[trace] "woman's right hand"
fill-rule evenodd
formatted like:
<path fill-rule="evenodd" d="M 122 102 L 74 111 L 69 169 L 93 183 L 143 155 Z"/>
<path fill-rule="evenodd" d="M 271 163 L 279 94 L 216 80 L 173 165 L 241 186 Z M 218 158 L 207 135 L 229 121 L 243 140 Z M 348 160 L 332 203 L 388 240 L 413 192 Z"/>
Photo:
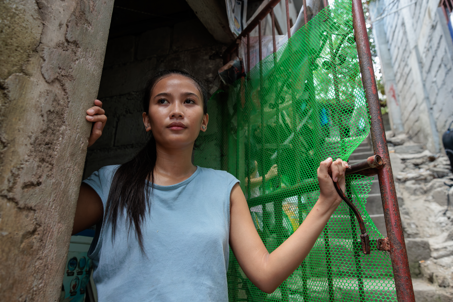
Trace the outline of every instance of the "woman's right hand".
<path fill-rule="evenodd" d="M 334 185 L 332 181 L 338 182 L 344 193 L 345 189 L 345 176 L 346 168 L 349 167 L 348 163 L 339 159 L 333 161 L 330 157 L 321 163 L 317 171 L 317 172 L 320 189 L 320 196 L 319 201 L 328 208 L 335 210 L 341 202 L 342 200 L 335 189 Z"/>
<path fill-rule="evenodd" d="M 95 100 L 94 103 L 95 106 L 92 107 L 87 110 L 87 114 L 86 119 L 87 121 L 93 123 L 92 131 L 91 132 L 88 143 L 88 147 L 92 146 L 96 141 L 102 134 L 102 131 L 107 121 L 107 116 L 106 118 L 105 112 L 102 108 L 102 102 L 98 100 Z"/>

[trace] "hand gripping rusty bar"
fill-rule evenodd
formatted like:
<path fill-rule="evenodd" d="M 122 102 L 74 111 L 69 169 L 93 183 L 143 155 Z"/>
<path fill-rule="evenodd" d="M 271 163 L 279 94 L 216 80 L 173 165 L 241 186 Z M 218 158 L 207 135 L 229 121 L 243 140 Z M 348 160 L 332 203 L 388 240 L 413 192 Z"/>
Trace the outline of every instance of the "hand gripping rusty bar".
<path fill-rule="evenodd" d="M 362 250 L 364 254 L 370 254 L 370 245 L 369 236 L 367 233 L 364 221 L 355 205 L 349 199 L 341 189 L 339 184 L 332 180 L 335 188 L 337 192 L 344 202 L 351 208 L 355 215 L 359 225 L 361 232 L 360 236 L 361 240 Z M 384 165 L 382 159 L 379 155 L 375 155 L 370 157 L 365 161 L 352 165 L 346 169 L 346 175 L 355 174 L 364 171 L 372 169 L 380 168 Z"/>

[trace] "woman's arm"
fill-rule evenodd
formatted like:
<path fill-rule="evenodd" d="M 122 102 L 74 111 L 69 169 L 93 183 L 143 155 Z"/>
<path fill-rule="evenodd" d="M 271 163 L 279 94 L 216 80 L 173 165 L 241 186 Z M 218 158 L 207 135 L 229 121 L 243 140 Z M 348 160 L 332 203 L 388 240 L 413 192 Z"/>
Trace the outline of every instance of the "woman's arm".
<path fill-rule="evenodd" d="M 76 234 L 102 221 L 103 215 L 103 206 L 102 201 L 98 194 L 88 184 L 82 183 L 78 199 L 72 234 Z"/>
<path fill-rule="evenodd" d="M 341 202 L 341 198 L 337 194 L 333 186 L 329 171 L 335 181 L 339 181 L 343 189 L 345 185 L 344 174 L 347 163 L 340 160 L 333 162 L 330 158 L 320 163 L 318 170 L 318 178 L 320 186 L 320 197 L 310 213 L 296 232 L 292 235 L 274 251 L 269 254 L 255 228 L 243 193 L 238 185 L 233 188 L 230 200 L 231 205 L 230 240 L 231 247 L 241 267 L 249 279 L 264 292 L 271 293 L 297 268 L 308 254 L 331 216 Z"/>
<path fill-rule="evenodd" d="M 103 206 L 102 201 L 96 192 L 89 185 L 82 183 L 79 194 L 73 228 L 72 234 L 75 234 L 102 221 L 103 215 Z M 102 108 L 102 102 L 98 100 L 94 100 L 94 106 L 88 109 L 86 119 L 89 122 L 93 123 L 93 127 L 88 142 L 88 147 L 94 144 L 97 139 L 102 135 L 102 131 L 105 126 L 107 119 L 105 112 Z"/>
<path fill-rule="evenodd" d="M 277 164 L 274 164 L 265 175 L 265 179 L 268 180 L 275 178 L 278 174 L 278 169 Z M 253 189 L 261 185 L 263 180 L 263 178 L 262 176 L 256 177 L 252 177 L 252 175 L 250 175 L 250 188 Z M 248 177 L 246 177 L 245 180 L 245 185 L 248 186 Z"/>

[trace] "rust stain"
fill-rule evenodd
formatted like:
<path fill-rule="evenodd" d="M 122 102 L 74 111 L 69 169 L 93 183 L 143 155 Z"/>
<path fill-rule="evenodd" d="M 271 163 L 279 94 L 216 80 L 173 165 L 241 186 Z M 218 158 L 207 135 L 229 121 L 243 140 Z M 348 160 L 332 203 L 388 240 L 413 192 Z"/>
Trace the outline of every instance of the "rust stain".
<path fill-rule="evenodd" d="M 373 94 L 376 94 L 377 93 L 376 84 L 375 80 L 374 73 L 372 66 L 367 67 L 369 68 L 371 78 L 372 82 L 371 89 L 372 87 Z"/>

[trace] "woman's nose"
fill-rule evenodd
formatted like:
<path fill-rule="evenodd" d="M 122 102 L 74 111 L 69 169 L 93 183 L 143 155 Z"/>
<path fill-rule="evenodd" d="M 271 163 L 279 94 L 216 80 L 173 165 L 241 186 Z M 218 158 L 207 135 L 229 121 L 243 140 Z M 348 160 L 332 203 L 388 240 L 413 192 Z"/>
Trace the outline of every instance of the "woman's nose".
<path fill-rule="evenodd" d="M 183 118 L 184 116 L 183 109 L 182 107 L 181 109 L 182 105 L 178 103 L 180 102 L 175 102 L 172 107 L 171 114 L 170 113 L 170 118 Z"/>

